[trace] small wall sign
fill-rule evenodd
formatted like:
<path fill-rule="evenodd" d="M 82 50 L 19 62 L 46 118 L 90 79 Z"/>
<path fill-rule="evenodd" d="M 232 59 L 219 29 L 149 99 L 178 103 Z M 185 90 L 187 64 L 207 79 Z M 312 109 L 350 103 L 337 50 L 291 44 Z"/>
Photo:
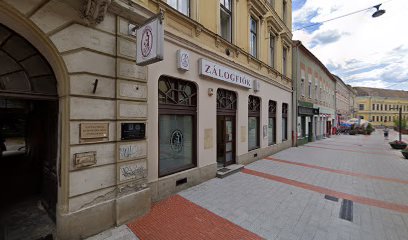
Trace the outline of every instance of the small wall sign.
<path fill-rule="evenodd" d="M 122 123 L 121 126 L 121 140 L 133 140 L 144 139 L 145 137 L 145 123 Z"/>
<path fill-rule="evenodd" d="M 96 163 L 96 151 L 91 151 L 89 152 L 75 153 L 74 156 L 74 167 L 77 168 L 89 166 L 97 164 Z"/>
<path fill-rule="evenodd" d="M 190 66 L 189 59 L 190 57 L 189 52 L 180 49 L 180 50 L 177 51 L 177 67 L 179 70 L 188 71 Z"/>

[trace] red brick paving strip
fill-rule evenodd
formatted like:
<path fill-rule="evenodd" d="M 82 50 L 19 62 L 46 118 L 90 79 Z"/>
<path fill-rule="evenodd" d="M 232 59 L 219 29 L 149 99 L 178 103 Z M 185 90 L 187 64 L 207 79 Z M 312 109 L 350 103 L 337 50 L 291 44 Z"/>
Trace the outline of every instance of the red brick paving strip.
<path fill-rule="evenodd" d="M 248 169 L 243 169 L 242 172 L 248 174 L 279 182 L 312 191 L 327 195 L 333 196 L 339 198 L 348 199 L 358 203 L 377 207 L 395 211 L 403 213 L 408 213 L 408 206 L 406 205 L 396 204 L 369 198 L 359 196 L 345 193 L 309 184 L 281 177 L 274 175 L 269 174 Z"/>
<path fill-rule="evenodd" d="M 270 157 L 266 157 L 265 160 L 269 160 L 277 162 L 295 165 L 309 168 L 318 169 L 324 171 L 336 173 L 345 175 L 358 177 L 368 179 L 373 179 L 391 182 L 394 182 L 404 184 L 408 184 L 407 180 L 398 179 L 394 178 L 390 178 L 379 176 L 370 175 L 366 174 L 358 173 L 342 170 L 333 169 L 309 164 L 295 162 L 274 158 Z"/>
<path fill-rule="evenodd" d="M 370 154 L 381 155 L 385 155 L 390 156 L 390 154 L 384 154 L 384 152 L 378 152 L 370 151 L 370 152 L 354 150 L 347 149 L 335 148 L 326 147 L 316 146 L 308 145 L 304 145 L 304 147 L 308 147 L 317 148 L 326 149 L 342 151 L 351 152 L 361 153 Z"/>
<path fill-rule="evenodd" d="M 197 205 L 178 195 L 175 195 L 158 203 L 154 204 L 149 214 L 128 224 L 128 227 L 142 240 L 157 240 L 161 239 L 170 240 L 177 240 L 184 239 L 188 240 L 201 239 L 215 239 L 230 240 L 243 239 L 263 239 L 255 234 L 213 213 L 208 210 Z"/>

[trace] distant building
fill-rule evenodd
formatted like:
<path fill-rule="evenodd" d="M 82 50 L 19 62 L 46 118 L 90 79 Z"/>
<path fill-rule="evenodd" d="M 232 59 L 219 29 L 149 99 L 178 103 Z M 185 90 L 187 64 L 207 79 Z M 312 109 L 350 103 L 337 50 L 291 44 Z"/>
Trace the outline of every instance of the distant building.
<path fill-rule="evenodd" d="M 346 121 L 351 118 L 353 118 L 354 105 L 355 91 L 348 85 L 343 82 L 341 78 L 333 74 L 333 75 L 336 80 L 336 116 L 337 122 L 336 120 L 336 125 L 340 124 L 342 122 Z"/>
<path fill-rule="evenodd" d="M 394 126 L 394 120 L 399 119 L 398 110 L 401 106 L 402 110 L 402 118 L 407 120 L 408 116 L 408 91 L 396 90 L 392 90 L 376 88 L 360 87 L 353 87 L 356 91 L 357 116 L 370 122 L 375 126 L 387 126 L 391 127 Z"/>
<path fill-rule="evenodd" d="M 336 79 L 320 61 L 317 57 L 312 54 L 300 41 L 294 41 L 293 46 L 293 71 L 294 89 L 295 93 L 293 97 L 296 111 L 293 111 L 294 119 L 296 119 L 296 124 L 293 129 L 296 129 L 297 144 L 303 144 L 312 141 L 317 140 L 330 135 L 332 126 L 335 124 L 335 97 Z"/>

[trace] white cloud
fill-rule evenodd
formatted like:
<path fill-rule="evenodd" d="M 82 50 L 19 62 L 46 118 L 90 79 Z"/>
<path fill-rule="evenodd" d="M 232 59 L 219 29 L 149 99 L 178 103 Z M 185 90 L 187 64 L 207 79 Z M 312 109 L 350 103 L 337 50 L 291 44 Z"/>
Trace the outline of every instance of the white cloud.
<path fill-rule="evenodd" d="M 363 84 L 373 87 L 386 87 L 392 83 L 404 80 L 408 81 L 408 31 L 405 26 L 408 21 L 408 1 L 404 0 L 385 1 L 380 8 L 386 10 L 385 14 L 377 18 L 371 18 L 372 13 L 376 12 L 374 8 L 324 23 L 318 30 L 309 33 L 305 30 L 295 31 L 293 39 L 301 41 L 325 65 L 335 66 L 333 73 L 355 86 Z M 373 6 L 382 3 L 377 0 L 344 0 L 340 1 L 326 0 L 307 0 L 303 7 L 293 13 L 294 23 L 304 22 L 309 20 L 311 23 L 320 22 Z M 399 84 L 389 88 L 408 90 L 408 84 Z M 321 36 L 325 36 L 329 41 L 322 43 Z M 314 16 L 311 20 L 306 18 L 314 12 Z M 338 34 L 330 38 L 327 33 Z"/>

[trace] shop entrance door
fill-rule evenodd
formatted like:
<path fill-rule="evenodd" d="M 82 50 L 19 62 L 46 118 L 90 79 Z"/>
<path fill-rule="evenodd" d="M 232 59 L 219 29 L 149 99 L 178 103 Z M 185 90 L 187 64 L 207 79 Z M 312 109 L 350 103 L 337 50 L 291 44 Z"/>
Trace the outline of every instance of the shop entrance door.
<path fill-rule="evenodd" d="M 236 93 L 234 92 L 223 89 L 218 89 L 217 92 L 217 155 L 217 159 L 218 167 L 224 167 L 235 163 L 236 149 L 235 151 L 236 145 L 236 126 L 235 122 L 236 118 L 237 100 Z"/>
<path fill-rule="evenodd" d="M 235 163 L 235 116 L 228 116 L 218 115 L 217 118 L 217 163 L 221 166 L 226 166 Z"/>

